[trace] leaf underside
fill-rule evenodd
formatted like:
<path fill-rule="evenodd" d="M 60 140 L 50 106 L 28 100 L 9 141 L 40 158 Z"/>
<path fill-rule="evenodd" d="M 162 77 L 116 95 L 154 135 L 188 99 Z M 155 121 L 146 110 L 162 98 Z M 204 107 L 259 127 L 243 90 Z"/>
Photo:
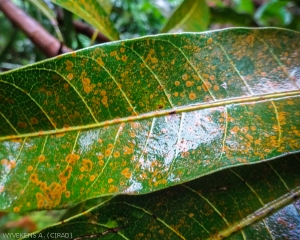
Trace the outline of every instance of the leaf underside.
<path fill-rule="evenodd" d="M 74 13 L 89 23 L 100 32 L 111 40 L 118 40 L 119 38 L 118 33 L 110 19 L 108 12 L 110 7 L 107 3 L 107 1 L 89 0 L 82 1 L 68 0 L 50 0 L 53 2 Z"/>
<path fill-rule="evenodd" d="M 226 237 L 230 239 L 299 239 L 300 218 L 300 203 L 297 199 L 300 195 L 300 159 L 299 154 L 289 156 L 269 162 L 249 166 L 245 166 L 224 170 L 184 184 L 150 194 L 138 196 L 118 196 L 88 212 L 41 231 L 44 235 L 51 232 L 60 233 L 72 233 L 73 237 L 98 235 L 99 239 L 219 239 Z"/>
<path fill-rule="evenodd" d="M 300 151 L 300 50 L 299 33 L 278 29 L 232 29 L 198 34 L 167 34 L 111 43 L 93 47 L 61 56 L 0 75 L 0 209 L 7 211 L 23 211 L 33 209 L 65 208 L 90 198 L 114 194 L 133 194 L 146 193 L 182 183 L 229 167 L 260 162 Z"/>

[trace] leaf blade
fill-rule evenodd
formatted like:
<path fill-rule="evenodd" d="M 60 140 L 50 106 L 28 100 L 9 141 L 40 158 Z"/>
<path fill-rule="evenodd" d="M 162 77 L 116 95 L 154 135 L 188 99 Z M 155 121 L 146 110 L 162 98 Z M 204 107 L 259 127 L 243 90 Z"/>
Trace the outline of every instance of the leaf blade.
<path fill-rule="evenodd" d="M 3 162 L 1 170 L 2 176 L 0 183 L 7 200 L 2 202 L 1 209 L 11 209 L 17 206 L 22 210 L 37 208 L 63 208 L 96 196 L 124 193 L 136 194 L 150 192 L 200 177 L 228 167 L 259 162 L 299 151 L 300 140 L 299 131 L 299 65 L 298 42 L 292 41 L 298 37 L 298 33 L 274 29 L 255 30 L 251 29 L 234 29 L 201 34 L 163 35 L 107 44 L 100 47 L 93 47 L 4 74 L 0 75 L 1 92 L 0 158 Z M 34 79 L 34 85 L 28 85 L 26 79 Z M 15 187 L 16 176 L 18 181 L 25 184 Z M 22 98 L 13 99 L 11 93 Z M 258 54 L 259 59 L 254 61 L 254 54 Z M 51 197 L 45 197 L 50 190 Z M 219 40 L 213 44 L 213 38 Z M 281 42 L 275 41 L 280 36 Z M 15 199 L 12 204 L 9 199 Z"/>
<path fill-rule="evenodd" d="M 51 1 L 63 7 L 77 15 L 89 23 L 99 31 L 109 38 L 111 40 L 118 40 L 119 36 L 113 24 L 109 18 L 109 14 L 107 12 L 109 7 L 104 0 L 104 2 L 92 0 L 80 2 L 71 0 L 53 0 Z"/>
<path fill-rule="evenodd" d="M 138 196 L 118 196 L 105 203 L 95 207 L 83 214 L 41 231 L 44 234 L 48 232 L 73 232 L 76 236 L 87 236 L 97 233 L 105 232 L 113 227 L 117 233 L 107 232 L 107 236 L 117 240 L 122 237 L 132 239 L 146 237 L 154 239 L 220 239 L 227 237 L 234 239 L 244 236 L 251 239 L 255 237 L 266 239 L 285 236 L 298 238 L 299 234 L 296 230 L 299 226 L 299 212 L 294 210 L 286 211 L 294 206 L 299 209 L 299 167 L 299 154 L 297 154 L 270 162 L 224 170 L 184 184 L 150 194 Z M 90 228 L 80 230 L 76 225 L 90 222 L 90 218 L 94 220 L 94 224 L 98 223 L 101 227 Z M 111 215 L 114 219 L 114 225 L 108 226 L 111 221 Z"/>

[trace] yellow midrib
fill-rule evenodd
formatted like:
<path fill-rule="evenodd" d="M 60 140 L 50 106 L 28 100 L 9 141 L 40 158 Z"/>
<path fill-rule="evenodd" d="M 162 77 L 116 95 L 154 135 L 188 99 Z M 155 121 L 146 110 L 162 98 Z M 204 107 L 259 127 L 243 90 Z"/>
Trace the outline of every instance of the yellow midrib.
<path fill-rule="evenodd" d="M 259 103 L 270 99 L 289 98 L 287 97 L 300 96 L 300 90 L 295 90 L 287 92 L 267 94 L 263 95 L 251 96 L 247 96 L 212 102 L 206 103 L 199 103 L 194 105 L 186 106 L 165 110 L 160 110 L 142 114 L 137 116 L 132 116 L 111 120 L 79 126 L 71 126 L 71 127 L 54 130 L 42 131 L 38 132 L 28 133 L 17 135 L 4 136 L 0 137 L 0 141 L 3 141 L 11 139 L 16 139 L 28 137 L 32 137 L 49 135 L 81 130 L 86 130 L 100 127 L 112 125 L 120 123 L 148 119 L 150 118 L 164 116 L 176 113 L 188 112 L 216 107 L 229 105 L 230 104 L 235 104 L 255 102 Z"/>

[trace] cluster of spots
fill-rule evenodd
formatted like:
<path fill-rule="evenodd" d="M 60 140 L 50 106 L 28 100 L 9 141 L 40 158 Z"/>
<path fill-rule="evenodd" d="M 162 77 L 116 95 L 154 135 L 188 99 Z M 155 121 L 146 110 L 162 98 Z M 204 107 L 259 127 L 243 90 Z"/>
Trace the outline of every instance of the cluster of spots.
<path fill-rule="evenodd" d="M 89 159 L 83 159 L 82 162 L 82 166 L 81 164 L 80 171 L 83 172 L 88 172 L 92 170 L 93 166 L 93 164 L 91 160 Z"/>
<path fill-rule="evenodd" d="M 71 165 L 74 165 L 80 158 L 80 156 L 76 154 L 72 153 L 67 155 L 66 160 L 68 164 L 62 172 L 58 174 L 59 182 L 53 182 L 48 186 L 47 182 L 39 180 L 38 176 L 35 172 L 30 175 L 30 181 L 40 188 L 41 192 L 36 193 L 37 205 L 38 209 L 51 209 L 59 204 L 61 200 L 62 195 L 64 192 L 65 198 L 69 198 L 71 193 L 68 191 L 66 186 L 68 181 L 70 178 L 73 168 Z M 83 160 L 85 168 L 90 168 L 89 161 L 85 161 Z M 45 161 L 45 155 L 41 155 L 38 157 L 39 161 Z M 32 171 L 33 167 L 28 165 L 27 171 Z"/>
<path fill-rule="evenodd" d="M 14 160 L 2 159 L 1 162 L 1 166 L 2 164 L 5 168 L 7 173 L 8 172 L 12 170 L 12 169 L 16 167 L 16 161 Z"/>
<path fill-rule="evenodd" d="M 87 72 L 85 71 L 84 70 L 81 74 L 80 78 L 83 86 L 84 92 L 88 94 L 92 91 L 95 86 L 95 84 L 91 84 L 91 82 L 90 78 L 85 77 L 87 76 Z"/>

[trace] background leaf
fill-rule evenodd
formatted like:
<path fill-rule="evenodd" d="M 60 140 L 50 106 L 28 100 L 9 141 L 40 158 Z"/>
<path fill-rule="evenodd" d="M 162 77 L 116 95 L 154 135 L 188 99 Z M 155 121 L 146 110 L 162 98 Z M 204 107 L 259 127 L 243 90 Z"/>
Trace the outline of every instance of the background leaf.
<path fill-rule="evenodd" d="M 103 7 L 98 0 L 87 0 L 83 1 L 65 0 L 53 0 L 51 1 L 65 8 L 74 13 L 89 23 L 99 31 L 112 40 L 116 40 L 119 39 L 118 33 L 115 28 L 112 22 L 110 21 L 109 16 L 106 11 L 107 11 L 107 7 L 103 8 Z"/>
<path fill-rule="evenodd" d="M 86 236 L 97 234 L 105 239 L 221 239 L 225 237 L 232 239 L 280 239 L 284 237 L 288 239 L 299 239 L 300 235 L 299 229 L 300 225 L 299 217 L 300 203 L 297 199 L 300 195 L 300 163 L 299 154 L 268 162 L 250 166 L 244 166 L 226 170 L 174 187 L 150 194 L 139 196 L 118 196 L 83 214 L 55 226 L 45 229 L 40 233 L 72 233 L 74 238 L 80 236 Z"/>
<path fill-rule="evenodd" d="M 299 33 L 277 29 L 232 29 L 201 34 L 160 35 L 102 45 L 69 54 L 0 75 L 0 149 L 1 171 L 0 186 L 2 199 L 0 208 L 7 211 L 23 211 L 31 209 L 64 208 L 93 197 L 123 193 L 130 194 L 147 193 L 191 180 L 225 168 L 263 161 L 299 151 L 300 147 L 299 74 L 300 50 Z"/>
<path fill-rule="evenodd" d="M 192 0 L 184 0 L 181 5 L 177 8 L 161 31 L 162 32 L 198 32 L 206 30 L 209 24 L 210 20 L 210 14 L 208 6 L 206 4 L 205 0 L 194 1 Z"/>

